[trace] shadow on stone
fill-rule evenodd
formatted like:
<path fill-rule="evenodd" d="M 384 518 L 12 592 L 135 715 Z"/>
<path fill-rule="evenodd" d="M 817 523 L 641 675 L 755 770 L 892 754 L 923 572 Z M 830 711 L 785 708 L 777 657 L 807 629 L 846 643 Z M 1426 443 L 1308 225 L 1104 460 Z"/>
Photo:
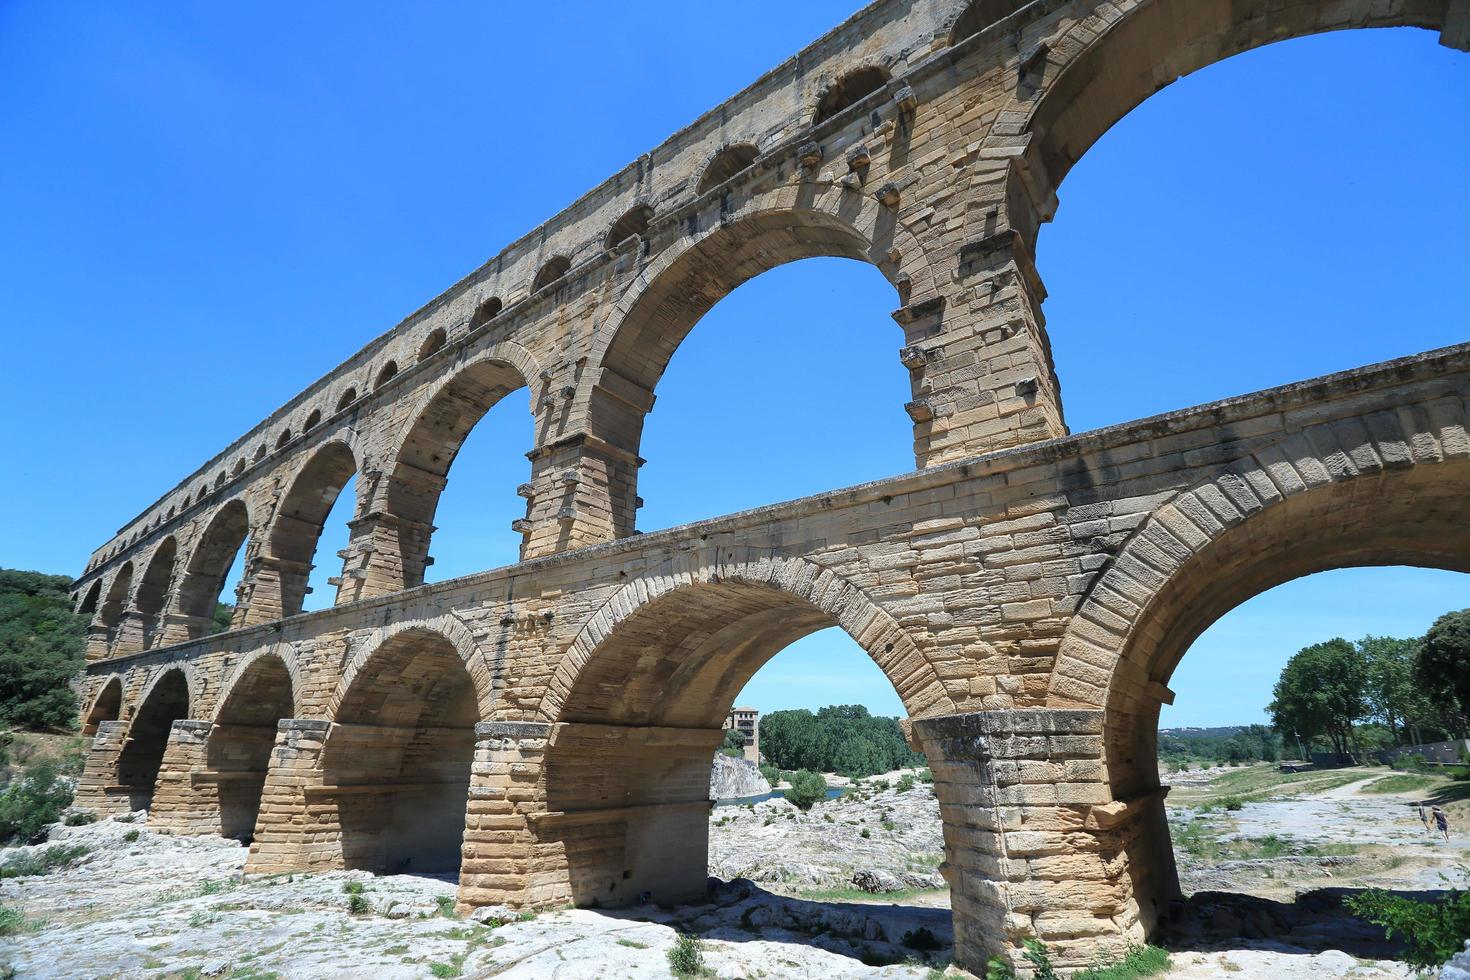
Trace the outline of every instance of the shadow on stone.
<path fill-rule="evenodd" d="M 1356 917 L 1343 906 L 1344 897 L 1363 893 L 1363 888 L 1328 888 L 1301 893 L 1294 902 L 1283 902 L 1242 894 L 1205 891 L 1198 892 L 1176 906 L 1161 927 L 1156 942 L 1172 951 L 1213 951 L 1221 949 L 1250 949 L 1314 954 L 1336 949 L 1362 959 L 1400 959 L 1405 947 L 1399 939 L 1387 940 L 1383 928 Z M 1422 900 L 1434 900 L 1445 893 L 1437 890 L 1414 891 L 1393 891 L 1395 895 Z"/>

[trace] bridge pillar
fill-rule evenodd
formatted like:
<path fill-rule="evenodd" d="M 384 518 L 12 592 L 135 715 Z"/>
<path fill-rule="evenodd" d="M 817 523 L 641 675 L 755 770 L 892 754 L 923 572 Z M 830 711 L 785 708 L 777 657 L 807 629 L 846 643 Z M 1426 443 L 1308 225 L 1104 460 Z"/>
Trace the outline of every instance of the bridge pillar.
<path fill-rule="evenodd" d="M 429 553 L 429 543 L 435 526 L 379 510 L 348 522 L 351 534 L 338 587 L 337 605 L 388 594 L 423 584 Z"/>
<path fill-rule="evenodd" d="M 636 477 L 641 460 L 636 453 L 584 434 L 538 448 L 527 455 L 533 464 L 522 550 L 522 561 L 631 535 L 636 523 Z"/>
<path fill-rule="evenodd" d="M 307 593 L 309 576 L 314 566 L 308 562 L 300 562 L 264 554 L 260 554 L 248 563 L 243 578 L 251 583 L 249 599 L 242 621 L 238 626 L 246 627 L 277 620 L 300 612 L 302 604 Z"/>
<path fill-rule="evenodd" d="M 95 621 L 86 628 L 85 660 L 89 663 L 104 660 L 109 657 L 109 645 L 110 631 L 108 627 Z"/>
<path fill-rule="evenodd" d="M 325 784 L 321 760 L 331 722 L 313 719 L 282 719 L 278 725 L 268 771 L 264 782 L 255 830 L 245 868 L 247 873 L 268 873 L 328 870 L 341 867 L 340 827 L 334 801 L 308 799 L 308 792 Z"/>
<path fill-rule="evenodd" d="M 220 834 L 220 806 L 217 783 L 206 778 L 206 750 L 212 726 L 208 720 L 178 719 L 173 722 L 156 781 L 148 819 L 149 828 L 162 833 L 185 835 Z"/>
<path fill-rule="evenodd" d="M 518 908 L 535 907 L 564 902 L 569 896 L 566 856 L 555 842 L 544 842 L 537 836 L 536 825 L 546 817 L 544 766 L 552 726 L 544 723 L 516 722 L 490 722 L 475 725 L 476 744 L 467 810 L 459 900 L 461 910 L 497 904 Z"/>
<path fill-rule="evenodd" d="M 102 817 L 131 812 L 129 788 L 118 785 L 118 762 L 128 737 L 131 722 L 119 720 L 99 722 L 74 795 L 73 805 Z"/>
<path fill-rule="evenodd" d="M 141 652 L 145 649 L 148 624 L 146 615 L 135 607 L 129 607 L 121 616 L 113 631 L 109 651 L 110 657 L 119 657 Z"/>
<path fill-rule="evenodd" d="M 1060 966 L 1084 966 L 1102 956 L 1125 953 L 1128 943 L 1143 941 L 1123 844 L 1128 806 L 1111 799 L 1102 761 L 1103 712 L 1092 710 L 1021 709 L 970 713 L 915 720 L 913 728 L 931 764 L 945 836 L 946 862 L 942 869 L 951 886 L 956 964 L 983 976 L 988 957 L 1001 954 L 1020 967 L 1021 940 L 1034 936 L 1047 944 Z"/>

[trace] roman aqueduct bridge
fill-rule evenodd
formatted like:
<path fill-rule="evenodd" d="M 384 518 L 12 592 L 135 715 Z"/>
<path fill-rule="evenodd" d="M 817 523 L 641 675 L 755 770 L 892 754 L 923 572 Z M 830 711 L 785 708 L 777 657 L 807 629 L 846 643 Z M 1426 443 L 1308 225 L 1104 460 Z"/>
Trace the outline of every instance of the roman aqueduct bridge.
<path fill-rule="evenodd" d="M 1153 736 L 1172 670 L 1195 637 L 1233 605 L 1293 577 L 1334 567 L 1390 563 L 1470 570 L 1469 344 L 1080 435 L 1067 434 L 1031 254 L 1069 168 L 1122 115 L 1175 77 L 1266 42 L 1334 29 L 1416 25 L 1462 51 L 1470 46 L 1470 4 L 1457 0 L 881 0 L 639 159 L 340 365 L 160 498 L 94 554 L 76 585 L 77 608 L 91 616 L 83 723 L 95 736 L 78 803 L 108 813 L 151 805 L 150 826 L 251 839 L 249 870 L 459 870 L 462 905 L 671 902 L 702 896 L 706 886 L 707 772 L 723 718 L 747 678 L 793 639 L 834 624 L 853 636 L 895 685 L 933 769 L 943 817 L 959 962 L 970 968 L 1036 934 L 1077 964 L 1146 934 L 1177 895 Z M 745 279 L 811 255 L 871 261 L 895 287 L 897 364 L 912 380 L 915 473 L 655 533 L 635 534 L 640 433 L 665 365 L 702 314 Z M 520 564 L 425 586 L 437 500 L 462 439 L 499 398 L 526 386 L 534 415 Z M 350 476 L 359 488 L 334 609 L 300 613 L 323 520 Z M 246 557 L 231 630 L 208 633 L 225 575 L 240 548 Z"/>

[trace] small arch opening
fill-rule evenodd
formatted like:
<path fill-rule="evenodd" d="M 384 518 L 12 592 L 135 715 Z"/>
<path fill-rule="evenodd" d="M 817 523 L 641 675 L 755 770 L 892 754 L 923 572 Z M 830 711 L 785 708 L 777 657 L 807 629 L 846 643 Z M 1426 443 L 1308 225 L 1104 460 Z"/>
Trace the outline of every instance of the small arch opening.
<path fill-rule="evenodd" d="M 499 297 L 490 297 L 479 304 L 470 320 L 470 329 L 475 330 L 487 323 L 501 312 L 503 304 Z"/>
<path fill-rule="evenodd" d="M 439 351 L 445 346 L 447 338 L 446 331 L 442 328 L 437 328 L 428 335 L 419 349 L 417 359 L 422 361 Z"/>
<path fill-rule="evenodd" d="M 293 437 L 292 429 L 288 428 L 281 432 L 276 441 L 276 448 L 279 449 L 284 447 Z"/>
<path fill-rule="evenodd" d="M 237 459 L 232 469 L 232 476 L 237 477 L 244 472 L 246 465 L 246 460 L 242 457 Z"/>
<path fill-rule="evenodd" d="M 979 32 L 1020 9 L 1027 0 L 976 0 L 965 9 L 956 21 L 949 38 L 949 44 L 953 45 Z"/>
<path fill-rule="evenodd" d="M 634 237 L 641 239 L 646 237 L 648 228 L 654 214 L 653 209 L 646 205 L 637 205 L 628 211 L 614 223 L 605 240 L 605 247 L 611 249 Z"/>
<path fill-rule="evenodd" d="M 101 690 L 87 714 L 80 734 L 87 736 L 95 735 L 101 722 L 118 720 L 121 716 L 122 682 L 120 677 L 113 677 Z"/>
<path fill-rule="evenodd" d="M 531 292 L 535 293 L 563 277 L 568 271 L 570 267 L 570 259 L 564 256 L 555 256 L 545 262 L 537 273 L 532 283 Z"/>
<path fill-rule="evenodd" d="M 396 361 L 390 360 L 383 367 L 378 374 L 374 384 L 374 391 L 380 389 L 392 379 L 398 373 L 398 367 Z"/>
<path fill-rule="evenodd" d="M 266 443 L 261 443 L 257 448 L 252 458 L 252 461 L 258 461 L 262 459 L 267 455 L 268 449 Z"/>
<path fill-rule="evenodd" d="M 308 416 L 303 428 L 303 432 L 309 432 L 321 423 L 322 415 L 320 409 L 314 409 Z"/>
<path fill-rule="evenodd" d="M 752 144 L 740 143 L 731 145 L 720 150 L 704 169 L 697 186 L 697 193 L 701 195 L 713 188 L 724 183 L 742 171 L 753 165 L 758 156 L 758 148 Z"/>
<path fill-rule="evenodd" d="M 840 77 L 825 90 L 818 102 L 813 122 L 820 123 L 836 115 L 882 88 L 891 76 L 887 70 L 877 66 L 866 66 L 852 71 Z"/>
<path fill-rule="evenodd" d="M 344 410 L 356 400 L 357 394 L 355 387 L 349 387 L 340 397 L 336 405 L 336 411 L 340 412 Z"/>

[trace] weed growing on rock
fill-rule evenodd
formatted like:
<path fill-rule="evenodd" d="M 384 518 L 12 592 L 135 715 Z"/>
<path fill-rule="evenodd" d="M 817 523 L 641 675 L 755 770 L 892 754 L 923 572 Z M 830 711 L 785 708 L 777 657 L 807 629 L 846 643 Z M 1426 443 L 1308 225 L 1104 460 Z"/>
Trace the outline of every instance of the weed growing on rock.
<path fill-rule="evenodd" d="M 616 941 L 619 945 L 640 950 L 649 948 L 647 944 L 642 943 L 626 938 L 618 938 Z"/>
<path fill-rule="evenodd" d="M 370 901 L 365 897 L 366 888 L 362 882 L 352 881 L 344 884 L 343 889 L 344 893 L 348 895 L 347 909 L 350 914 L 355 916 L 367 914 L 371 908 Z"/>
<path fill-rule="evenodd" d="M 901 776 L 896 785 L 896 791 L 899 793 L 906 793 L 913 789 L 916 781 L 914 775 L 910 773 L 906 773 Z"/>
<path fill-rule="evenodd" d="M 65 815 L 62 822 L 66 826 L 73 827 L 91 824 L 95 822 L 96 818 L 95 814 L 87 811 L 73 811 Z"/>
<path fill-rule="evenodd" d="M 1124 959 L 1116 964 L 1095 966 L 1073 974 L 1074 980 L 1137 980 L 1159 974 L 1167 970 L 1171 965 L 1168 952 L 1160 947 L 1131 945 Z"/>
<path fill-rule="evenodd" d="M 0 936 L 12 935 L 23 930 L 26 924 L 25 916 L 17 909 L 7 906 L 0 906 Z"/>
<path fill-rule="evenodd" d="M 459 915 L 455 910 L 455 899 L 450 896 L 439 896 L 435 898 L 435 903 L 441 916 L 451 919 L 458 919 Z"/>
<path fill-rule="evenodd" d="M 711 972 L 705 963 L 703 956 L 703 943 L 694 937 L 680 933 L 676 938 L 674 945 L 666 954 L 671 971 L 682 980 L 686 978 L 709 976 Z"/>
<path fill-rule="evenodd" d="M 869 839 L 871 836 L 869 828 L 864 827 L 860 832 L 860 836 L 865 839 Z"/>
<path fill-rule="evenodd" d="M 123 841 L 127 843 L 135 843 L 140 837 L 140 831 L 135 829 L 126 832 L 123 836 Z"/>

